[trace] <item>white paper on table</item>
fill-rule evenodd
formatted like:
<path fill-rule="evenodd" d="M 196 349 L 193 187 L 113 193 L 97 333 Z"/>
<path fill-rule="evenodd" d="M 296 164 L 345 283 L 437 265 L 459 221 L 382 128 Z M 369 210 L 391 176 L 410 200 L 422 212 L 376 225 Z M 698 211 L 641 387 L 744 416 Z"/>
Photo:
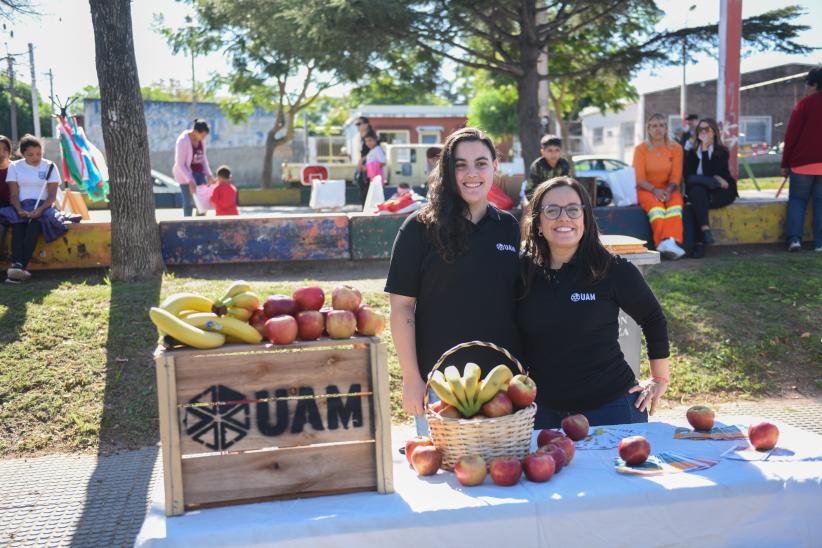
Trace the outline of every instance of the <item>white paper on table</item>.
<path fill-rule="evenodd" d="M 771 453 L 771 451 L 759 451 L 749 445 L 738 445 L 731 447 L 722 453 L 721 456 L 726 459 L 746 461 L 750 462 L 757 461 L 763 461 L 767 460 Z"/>
<path fill-rule="evenodd" d="M 635 429 L 625 427 L 605 426 L 595 426 L 589 428 L 589 435 L 582 440 L 576 442 L 576 448 L 580 450 L 597 450 L 612 449 L 617 447 L 620 440 L 626 437 L 644 434 L 644 430 L 640 431 Z"/>

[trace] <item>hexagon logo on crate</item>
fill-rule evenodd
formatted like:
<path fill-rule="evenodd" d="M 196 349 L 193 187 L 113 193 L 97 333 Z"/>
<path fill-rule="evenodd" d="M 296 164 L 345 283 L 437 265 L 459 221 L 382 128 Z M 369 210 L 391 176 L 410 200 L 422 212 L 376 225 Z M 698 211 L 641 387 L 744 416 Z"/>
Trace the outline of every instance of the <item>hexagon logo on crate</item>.
<path fill-rule="evenodd" d="M 249 404 L 245 395 L 223 385 L 213 385 L 187 402 L 196 406 L 186 407 L 182 422 L 185 429 L 185 434 L 195 441 L 214 451 L 224 451 L 245 437 L 249 432 L 251 425 Z M 212 405 L 217 402 L 227 402 L 220 405 Z"/>

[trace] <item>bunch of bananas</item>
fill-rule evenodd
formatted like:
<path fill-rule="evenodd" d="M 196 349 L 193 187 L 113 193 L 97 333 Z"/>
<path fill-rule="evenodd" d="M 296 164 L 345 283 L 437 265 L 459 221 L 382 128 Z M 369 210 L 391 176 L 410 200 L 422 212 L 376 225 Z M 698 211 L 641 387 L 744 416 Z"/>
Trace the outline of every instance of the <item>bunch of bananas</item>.
<path fill-rule="evenodd" d="M 430 385 L 436 394 L 446 403 L 456 408 L 464 417 L 469 418 L 477 414 L 482 406 L 493 398 L 500 390 L 504 390 L 513 376 L 511 371 L 506 365 L 501 364 L 492 369 L 481 382 L 481 369 L 476 363 L 466 363 L 462 376 L 456 367 L 452 365 L 445 368 L 444 372 L 437 370 L 432 373 L 429 380 Z"/>
<path fill-rule="evenodd" d="M 216 348 L 228 342 L 235 343 L 258 344 L 262 339 L 260 333 L 252 326 L 248 324 L 248 320 L 259 305 L 259 298 L 250 291 L 250 286 L 244 282 L 235 282 L 221 299 L 215 302 L 194 293 L 178 293 L 170 296 L 161 303 L 159 307 L 152 307 L 148 314 L 162 336 L 169 337 L 175 341 L 195 348 L 204 349 Z"/>

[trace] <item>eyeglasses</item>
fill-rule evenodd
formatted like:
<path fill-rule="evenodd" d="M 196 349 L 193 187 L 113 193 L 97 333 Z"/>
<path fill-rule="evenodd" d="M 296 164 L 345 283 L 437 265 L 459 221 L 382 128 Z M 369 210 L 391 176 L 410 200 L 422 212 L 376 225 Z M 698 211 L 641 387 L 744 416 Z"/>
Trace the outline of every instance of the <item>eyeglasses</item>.
<path fill-rule="evenodd" d="M 579 204 L 570 204 L 566 206 L 559 206 L 550 204 L 543 207 L 541 211 L 544 217 L 549 220 L 556 220 L 561 216 L 563 209 L 570 220 L 571 219 L 578 219 L 583 215 L 584 207 Z"/>
<path fill-rule="evenodd" d="M 712 130 L 711 129 L 711 128 L 707 126 L 703 126 L 697 128 L 698 133 L 706 133 Z"/>

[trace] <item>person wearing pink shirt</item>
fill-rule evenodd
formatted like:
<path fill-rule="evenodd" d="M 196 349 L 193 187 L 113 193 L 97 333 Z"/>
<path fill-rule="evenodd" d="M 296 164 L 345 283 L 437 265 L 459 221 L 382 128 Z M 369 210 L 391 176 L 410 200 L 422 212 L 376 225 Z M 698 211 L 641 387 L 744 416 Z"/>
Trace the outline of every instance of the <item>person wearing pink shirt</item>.
<path fill-rule="evenodd" d="M 195 204 L 195 197 L 196 187 L 207 184 L 214 184 L 214 179 L 207 160 L 205 140 L 210 132 L 209 124 L 204 120 L 195 118 L 192 129 L 183 131 L 177 139 L 175 149 L 175 160 L 173 168 L 173 174 L 175 179 L 181 186 L 184 216 L 191 217 Z"/>

